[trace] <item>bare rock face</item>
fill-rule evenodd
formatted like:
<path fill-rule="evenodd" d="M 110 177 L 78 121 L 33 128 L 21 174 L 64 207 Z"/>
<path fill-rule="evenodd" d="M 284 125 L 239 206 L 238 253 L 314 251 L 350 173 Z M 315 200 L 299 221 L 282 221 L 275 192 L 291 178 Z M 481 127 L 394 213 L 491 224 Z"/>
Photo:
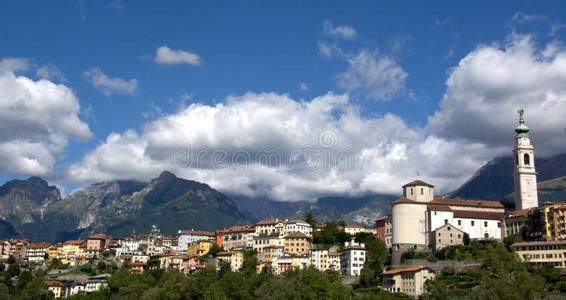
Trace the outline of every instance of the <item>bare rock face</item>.
<path fill-rule="evenodd" d="M 46 181 L 38 177 L 31 177 L 26 180 L 13 180 L 0 187 L 0 215 L 4 220 L 8 220 L 13 224 L 22 224 L 31 223 L 36 221 L 40 221 L 43 208 L 61 201 L 61 197 L 59 189 L 54 186 L 49 186 Z"/>

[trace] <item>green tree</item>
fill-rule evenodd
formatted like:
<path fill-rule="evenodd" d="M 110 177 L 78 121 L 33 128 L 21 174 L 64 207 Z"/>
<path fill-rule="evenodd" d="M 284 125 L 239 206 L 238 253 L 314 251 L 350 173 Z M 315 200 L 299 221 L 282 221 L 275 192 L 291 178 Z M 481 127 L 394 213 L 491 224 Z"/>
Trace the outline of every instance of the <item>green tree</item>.
<path fill-rule="evenodd" d="M 528 272 L 525 264 L 516 257 L 514 252 L 509 252 L 504 245 L 499 244 L 494 246 L 489 245 L 487 248 L 488 252 L 487 260 L 481 270 L 480 275 L 480 284 L 478 288 L 474 289 L 471 295 L 472 299 L 532 299 L 542 294 L 544 287 L 544 279 L 539 275 Z"/>
<path fill-rule="evenodd" d="M 7 278 L 11 278 L 20 274 L 20 267 L 18 263 L 14 263 L 10 264 L 7 271 L 6 272 L 6 276 Z"/>
<path fill-rule="evenodd" d="M 312 212 L 310 211 L 305 212 L 304 221 L 310 224 L 313 228 L 314 229 L 316 228 L 317 222 Z"/>
<path fill-rule="evenodd" d="M 219 252 L 226 251 L 216 243 L 214 243 L 211 247 L 209 251 L 209 255 L 210 253 L 213 257 L 214 256 Z"/>

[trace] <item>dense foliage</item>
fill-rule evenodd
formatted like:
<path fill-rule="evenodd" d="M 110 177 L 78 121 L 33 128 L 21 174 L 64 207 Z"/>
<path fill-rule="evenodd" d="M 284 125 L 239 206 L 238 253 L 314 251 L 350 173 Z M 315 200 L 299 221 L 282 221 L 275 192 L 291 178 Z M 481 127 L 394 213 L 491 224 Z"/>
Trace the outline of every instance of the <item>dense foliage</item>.
<path fill-rule="evenodd" d="M 509 250 L 504 244 L 486 245 L 487 254 L 483 266 L 479 269 L 470 269 L 464 272 L 456 274 L 448 268 L 434 280 L 427 283 L 426 299 L 455 299 L 465 296 L 475 299 L 531 299 L 566 292 L 566 280 L 561 275 L 559 270 L 550 265 L 538 266 L 533 264 L 520 261 L 514 252 Z"/>

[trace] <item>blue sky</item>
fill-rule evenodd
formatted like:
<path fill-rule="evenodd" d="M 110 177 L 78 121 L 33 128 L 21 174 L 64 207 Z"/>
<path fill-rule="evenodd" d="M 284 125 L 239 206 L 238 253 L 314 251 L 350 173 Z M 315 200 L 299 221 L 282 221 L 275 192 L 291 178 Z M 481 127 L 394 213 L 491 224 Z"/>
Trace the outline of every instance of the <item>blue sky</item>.
<path fill-rule="evenodd" d="M 17 128 L 16 133 L 3 135 L 6 164 L 0 167 L 0 181 L 39 175 L 69 190 L 99 180 L 122 178 L 150 179 L 166 168 L 186 178 L 204 181 L 222 190 L 254 196 L 263 195 L 282 200 L 313 199 L 323 195 L 374 192 L 394 192 L 417 172 L 446 191 L 459 185 L 492 156 L 510 153 L 513 141 L 512 127 L 516 126 L 516 108 L 526 106 L 528 123 L 529 109 L 544 106 L 549 115 L 531 121 L 540 128 L 536 148 L 546 157 L 560 152 L 564 145 L 553 130 L 565 114 L 551 109 L 566 104 L 564 87 L 548 85 L 532 92 L 546 98 L 514 100 L 516 93 L 526 94 L 510 80 L 515 71 L 524 69 L 527 83 L 542 76 L 561 83 L 563 65 L 566 3 L 559 1 L 480 1 L 458 2 L 390 1 L 329 2 L 301 1 L 188 2 L 124 1 L 1 1 L 0 6 L 0 60 L 18 62 L 26 67 L 4 67 L 10 74 L 30 79 L 33 86 L 42 79 L 68 88 L 72 94 L 63 110 L 55 106 L 40 114 L 54 114 L 46 121 L 13 120 L 1 126 L 2 131 Z M 230 154 L 240 149 L 255 152 L 264 147 L 286 153 L 299 146 L 316 140 L 329 129 L 342 143 L 336 146 L 361 154 L 371 152 L 379 162 L 373 170 L 357 171 L 330 167 L 316 172 L 286 171 L 276 168 L 220 171 L 204 168 L 181 168 L 165 161 L 186 145 L 207 151 L 222 150 Z M 303 127 L 285 127 L 284 117 L 267 124 L 261 108 L 300 105 L 280 112 L 291 118 L 319 97 L 343 97 L 348 100 L 323 99 L 331 113 L 318 110 L 297 119 Z M 208 136 L 208 140 L 179 140 L 175 146 L 160 148 L 160 138 L 183 135 L 175 130 L 188 130 L 187 136 Z M 128 158 L 140 153 L 139 161 L 101 163 L 113 150 Z M 66 117 L 73 119 L 71 127 L 89 126 L 79 133 L 52 123 Z M 238 120 L 261 120 L 247 125 L 237 121 L 222 127 L 222 111 Z M 2 99 L 7 108 L 18 96 L 27 101 L 25 96 L 7 92 Z M 205 126 L 206 111 L 218 113 L 214 127 Z M 55 101 L 58 96 L 48 97 L 40 87 L 36 101 Z M 10 162 L 27 158 L 36 161 L 29 166 Z M 471 108 L 461 104 L 481 100 L 484 105 Z M 108 140 L 114 133 L 123 147 L 117 147 Z M 529 69 L 541 67 L 541 72 L 528 79 Z M 481 81 L 492 74 L 503 74 L 494 81 Z M 486 130 L 470 131 L 472 121 Z M 261 132 L 271 132 L 280 138 L 267 137 Z M 225 183 L 236 175 L 241 181 Z M 254 137 L 243 141 L 239 133 Z M 160 61 L 158 48 L 165 51 Z M 15 83 L 6 79 L 5 88 Z M 40 128 L 48 133 L 35 135 Z M 436 164 L 435 168 L 426 165 L 424 161 Z M 252 111 L 237 112 L 251 106 Z"/>

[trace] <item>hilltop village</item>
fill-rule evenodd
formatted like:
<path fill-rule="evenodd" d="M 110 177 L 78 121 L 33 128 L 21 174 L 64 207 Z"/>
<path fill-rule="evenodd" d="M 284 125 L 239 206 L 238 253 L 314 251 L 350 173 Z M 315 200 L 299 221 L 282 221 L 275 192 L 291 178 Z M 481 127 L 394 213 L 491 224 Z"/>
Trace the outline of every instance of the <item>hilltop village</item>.
<path fill-rule="evenodd" d="M 474 245 L 499 244 L 506 240 L 509 247 L 524 261 L 566 270 L 566 204 L 545 203 L 538 205 L 534 150 L 521 111 L 519 125 L 516 129 L 516 143 L 513 150 L 515 163 L 514 173 L 515 183 L 514 205 L 494 201 L 435 198 L 434 185 L 417 179 L 402 186 L 402 197 L 391 203 L 392 214 L 376 219 L 376 228 L 366 228 L 342 222 L 317 223 L 314 217 L 308 212 L 303 220 L 275 219 L 208 232 L 192 229 L 179 229 L 177 236 L 162 235 L 155 225 L 149 234 L 134 236 L 114 237 L 103 234 L 92 235 L 84 240 L 70 240 L 59 243 L 30 243 L 26 240 L 16 239 L 0 241 L 0 258 L 6 263 L 1 266 L 12 274 L 16 283 L 23 273 L 13 271 L 16 267 L 45 269 L 43 283 L 54 297 L 70 297 L 77 294 L 89 294 L 108 288 L 111 274 L 119 269 L 134 273 L 142 273 L 157 270 L 173 271 L 188 275 L 200 272 L 207 268 L 237 272 L 251 262 L 256 272 L 267 272 L 279 277 L 290 271 L 313 268 L 321 272 L 333 271 L 340 275 L 343 282 L 354 282 L 364 276 L 364 268 L 372 264 L 380 264 L 381 272 L 371 276 L 380 278 L 379 288 L 384 291 L 418 297 L 427 291 L 427 283 L 450 270 L 462 270 L 481 267 L 482 261 L 476 260 L 436 261 L 432 259 L 414 260 L 449 251 L 457 251 L 461 245 Z"/>

